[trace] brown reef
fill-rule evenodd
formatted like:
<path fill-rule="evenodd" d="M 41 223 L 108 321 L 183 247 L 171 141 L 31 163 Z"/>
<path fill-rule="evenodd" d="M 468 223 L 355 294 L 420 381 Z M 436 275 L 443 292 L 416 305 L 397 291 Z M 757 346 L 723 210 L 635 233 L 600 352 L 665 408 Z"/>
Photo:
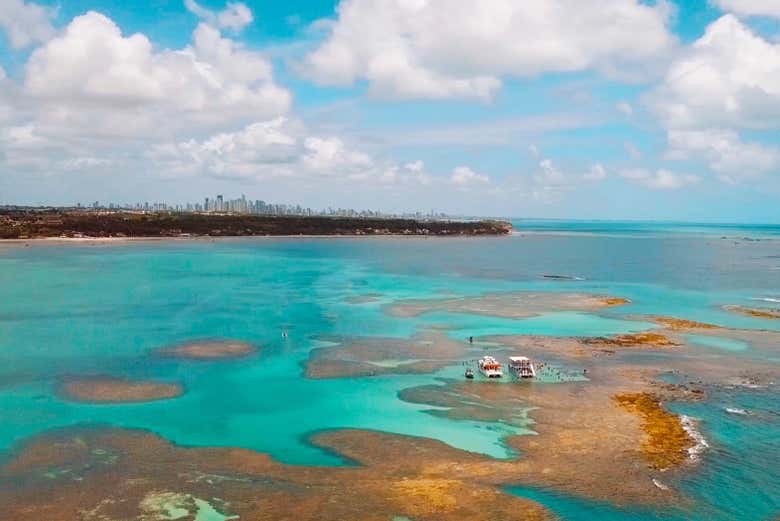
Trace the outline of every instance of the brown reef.
<path fill-rule="evenodd" d="M 766 319 L 780 319 L 780 309 L 756 308 L 734 305 L 728 305 L 723 308 L 729 311 L 743 315 Z"/>
<path fill-rule="evenodd" d="M 659 398 L 653 394 L 645 392 L 617 394 L 613 397 L 617 404 L 628 411 L 638 415 L 642 420 L 642 428 L 646 436 L 642 444 L 643 453 L 646 459 L 654 468 L 662 470 L 679 465 L 685 461 L 688 456 L 687 451 L 694 443 L 690 436 L 684 429 L 678 416 L 669 412 L 662 408 Z"/>
<path fill-rule="evenodd" d="M 497 484 L 511 483 L 551 488 L 568 494 L 621 504 L 684 504 L 684 498 L 675 490 L 662 490 L 654 484 L 653 479 L 668 479 L 646 459 L 640 442 L 647 436 L 641 418 L 619 406 L 611 397 L 616 388 L 626 393 L 638 393 L 654 387 L 641 378 L 635 384 L 626 379 L 617 387 L 612 383 L 604 384 L 599 381 L 550 384 L 531 382 L 514 385 L 456 381 L 404 390 L 400 395 L 404 400 L 437 406 L 428 413 L 456 419 L 469 419 L 504 423 L 532 428 L 538 435 L 509 436 L 506 443 L 522 455 L 515 461 L 494 463 L 481 469 L 482 479 Z M 679 398 L 684 393 L 676 389 L 659 390 Z M 676 451 L 677 447 L 666 447 Z"/>
<path fill-rule="evenodd" d="M 667 348 L 680 346 L 681 344 L 658 332 L 649 331 L 645 332 L 623 334 L 610 337 L 583 338 L 583 343 L 587 345 L 611 348 Z"/>
<path fill-rule="evenodd" d="M 614 355 L 620 352 L 647 351 L 668 352 L 672 348 L 679 349 L 683 344 L 677 339 L 671 337 L 664 333 L 652 331 L 604 337 L 558 337 L 534 335 L 516 335 L 492 336 L 478 339 L 503 348 L 542 359 L 579 359 L 578 364 L 582 364 L 584 360 Z"/>
<path fill-rule="evenodd" d="M 514 336 L 490 337 L 491 351 L 510 350 L 586 373 L 588 381 L 494 383 L 459 379 L 403 390 L 400 398 L 412 403 L 432 405 L 428 413 L 456 419 L 482 420 L 533 429 L 537 435 L 510 436 L 505 442 L 518 453 L 517 459 L 499 460 L 459 450 L 434 440 L 358 430 L 344 430 L 318 433 L 311 442 L 357 462 L 359 466 L 331 468 L 284 465 L 261 453 L 243 449 L 179 447 L 150 433 L 118 429 L 70 429 L 43 435 L 25 443 L 0 468 L 0 508 L 13 521 L 153 521 L 173 507 L 187 513 L 181 519 L 194 519 L 204 503 L 228 517 L 246 521 L 327 519 L 385 521 L 399 515 L 417 521 L 475 519 L 551 519 L 550 513 L 536 503 L 501 492 L 507 484 L 544 487 L 581 497 L 620 504 L 685 507 L 689 500 L 671 486 L 673 477 L 697 467 L 685 464 L 687 451 L 693 444 L 679 417 L 663 408 L 664 401 L 703 399 L 706 385 L 773 380 L 778 369 L 739 354 L 692 349 L 674 335 L 675 325 L 655 331 L 604 339 Z M 396 339 L 356 339 L 313 353 L 306 370 L 321 378 L 364 371 L 424 371 L 427 367 L 404 364 L 431 363 L 427 371 L 470 354 L 472 347 L 433 330 L 405 343 Z M 718 336 L 740 336 L 768 349 L 778 349 L 778 333 L 719 329 Z M 659 383 L 659 375 L 673 373 L 685 384 Z"/>
<path fill-rule="evenodd" d="M 168 383 L 152 381 L 135 381 L 110 377 L 93 377 L 89 378 L 69 378 L 62 383 L 59 390 L 60 395 L 67 400 L 96 403 L 121 403 L 153 401 L 174 398 L 182 395 L 184 391 L 182 386 L 177 383 Z"/>
<path fill-rule="evenodd" d="M 242 358 L 256 353 L 258 350 L 256 346 L 250 343 L 236 340 L 204 340 L 179 344 L 171 347 L 161 349 L 156 352 L 157 355 L 166 358 L 171 358 L 206 361 L 213 360 Z"/>
<path fill-rule="evenodd" d="M 604 308 L 626 304 L 631 301 L 619 297 L 574 293 L 532 292 L 506 292 L 472 297 L 435 299 L 412 299 L 399 301 L 385 308 L 390 315 L 401 317 L 414 317 L 431 312 L 442 312 L 465 313 L 508 318 L 526 318 L 545 313 L 561 311 L 594 311 Z"/>
<path fill-rule="evenodd" d="M 602 297 L 601 300 L 604 306 L 609 307 L 625 305 L 630 304 L 631 301 L 629 299 L 621 297 Z"/>
<path fill-rule="evenodd" d="M 97 521 L 169 519 L 172 508 L 184 519 L 193 519 L 205 504 L 226 518 L 247 521 L 298 521 L 305 520 L 384 521 L 403 516 L 417 521 L 494 520 L 517 520 L 540 521 L 553 517 L 538 503 L 501 492 L 499 488 L 482 481 L 480 469 L 493 463 L 487 458 L 453 449 L 437 441 L 362 431 L 342 431 L 319 434 L 313 442 L 361 462 L 361 466 L 340 468 L 287 466 L 259 453 L 242 449 L 216 448 L 180 448 L 148 432 L 117 429 L 72 429 L 38 437 L 22 447 L 14 458 L 0 468 L 0 505 L 6 518 L 16 521 Z"/>
<path fill-rule="evenodd" d="M 664 316 L 651 316 L 649 319 L 662 326 L 671 330 L 677 331 L 700 330 L 700 329 L 709 330 L 720 329 L 720 326 L 696 321 Z"/>

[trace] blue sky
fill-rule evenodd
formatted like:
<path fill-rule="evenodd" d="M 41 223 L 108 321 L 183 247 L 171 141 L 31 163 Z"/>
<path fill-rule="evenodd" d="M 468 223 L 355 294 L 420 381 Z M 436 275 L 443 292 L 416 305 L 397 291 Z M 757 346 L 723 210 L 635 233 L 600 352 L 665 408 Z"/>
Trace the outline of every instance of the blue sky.
<path fill-rule="evenodd" d="M 463 0 L 219 1 L 0 0 L 0 203 L 63 204 L 92 201 L 194 201 L 215 193 L 322 207 L 335 206 L 401 211 L 434 209 L 452 213 L 535 217 L 780 222 L 780 8 L 775 0 L 647 1 L 635 0 L 486 0 L 476 3 Z"/>

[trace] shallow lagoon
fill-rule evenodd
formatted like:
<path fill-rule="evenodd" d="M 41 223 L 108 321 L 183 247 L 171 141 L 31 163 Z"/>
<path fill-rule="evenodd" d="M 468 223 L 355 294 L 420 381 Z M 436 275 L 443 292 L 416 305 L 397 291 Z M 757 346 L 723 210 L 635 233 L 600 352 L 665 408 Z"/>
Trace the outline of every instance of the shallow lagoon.
<path fill-rule="evenodd" d="M 522 429 L 501 424 L 451 420 L 423 412 L 431 407 L 405 403 L 396 396 L 401 389 L 438 382 L 437 376 L 459 376 L 462 368 L 456 364 L 436 374 L 310 381 L 302 377 L 302 362 L 323 337 L 409 337 L 429 327 L 444 328 L 452 338 L 498 334 L 605 335 L 637 331 L 649 325 L 632 317 L 648 314 L 669 315 L 734 327 L 780 329 L 780 324 L 725 312 L 722 304 L 755 304 L 752 298 L 780 294 L 780 273 L 774 270 L 778 241 L 742 242 L 707 236 L 654 235 L 646 238 L 576 234 L 572 236 L 515 236 L 499 239 L 275 239 L 139 243 L 116 245 L 42 246 L 0 249 L 0 448 L 6 450 L 19 440 L 52 427 L 94 422 L 149 429 L 181 444 L 242 446 L 266 452 L 283 461 L 297 464 L 340 465 L 350 463 L 307 443 L 307 437 L 323 429 L 364 428 L 436 438 L 463 449 L 501 457 L 511 456 L 501 439 Z M 726 519 L 742 511 L 747 519 L 761 519 L 778 510 L 777 476 L 760 464 L 777 457 L 771 436 L 780 435 L 776 401 L 767 396 L 760 421 L 726 415 L 721 404 L 686 405 L 683 412 L 704 420 L 703 432 L 717 444 L 685 485 L 711 518 Z M 633 304 L 594 313 L 551 313 L 520 320 L 454 313 L 432 313 L 413 318 L 396 318 L 383 313 L 383 305 L 403 299 L 460 296 L 527 289 L 531 290 L 588 292 L 629 297 Z M 183 397 L 164 402 L 99 406 L 64 402 L 54 394 L 59 378 L 77 373 L 180 380 L 188 391 Z M 159 360 L 151 356 L 154 350 L 183 340 L 225 336 L 257 343 L 263 348 L 258 357 L 208 364 Z M 568 519 L 587 519 L 566 506 L 573 500 L 552 494 L 542 501 Z M 700 349 L 726 349 L 737 345 L 697 338 Z M 642 511 L 608 510 L 613 519 L 643 518 Z M 549 273 L 585 277 L 584 281 L 544 280 L 541 276 Z M 354 297 L 378 294 L 377 300 L 357 304 Z M 729 399 L 739 405 L 751 400 L 737 393 Z M 733 451 L 726 466 L 721 451 Z M 753 450 L 748 459 L 732 456 Z M 743 490 L 738 497 L 724 490 Z M 758 485 L 762 494 L 749 493 Z"/>

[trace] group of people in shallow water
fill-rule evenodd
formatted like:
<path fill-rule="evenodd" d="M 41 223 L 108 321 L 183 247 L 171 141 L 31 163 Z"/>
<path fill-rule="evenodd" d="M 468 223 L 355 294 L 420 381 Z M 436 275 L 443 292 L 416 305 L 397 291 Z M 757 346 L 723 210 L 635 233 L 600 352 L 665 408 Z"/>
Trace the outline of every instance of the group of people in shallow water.
<path fill-rule="evenodd" d="M 537 367 L 540 371 L 544 371 L 544 367 L 548 367 L 554 377 L 555 377 L 556 381 L 564 381 L 565 378 L 572 378 L 573 376 L 571 372 L 564 370 L 556 369 L 551 366 L 547 366 L 544 362 L 538 362 Z M 474 361 L 464 361 L 461 365 L 470 365 L 476 362 Z M 471 345 L 474 341 L 474 336 L 469 336 L 468 340 Z M 582 369 L 582 375 L 587 375 L 587 369 Z"/>

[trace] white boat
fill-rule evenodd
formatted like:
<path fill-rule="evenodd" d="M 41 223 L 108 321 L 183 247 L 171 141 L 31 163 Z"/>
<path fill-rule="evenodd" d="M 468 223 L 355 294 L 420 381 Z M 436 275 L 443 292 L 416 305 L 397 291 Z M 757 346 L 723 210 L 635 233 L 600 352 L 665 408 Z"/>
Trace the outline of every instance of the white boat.
<path fill-rule="evenodd" d="M 509 358 L 509 372 L 518 378 L 534 378 L 536 375 L 536 371 L 534 365 L 530 359 L 524 356 L 514 356 Z"/>
<path fill-rule="evenodd" d="M 479 360 L 478 365 L 479 369 L 482 374 L 488 378 L 501 378 L 503 375 L 502 366 L 494 357 L 490 356 L 485 356 Z"/>

